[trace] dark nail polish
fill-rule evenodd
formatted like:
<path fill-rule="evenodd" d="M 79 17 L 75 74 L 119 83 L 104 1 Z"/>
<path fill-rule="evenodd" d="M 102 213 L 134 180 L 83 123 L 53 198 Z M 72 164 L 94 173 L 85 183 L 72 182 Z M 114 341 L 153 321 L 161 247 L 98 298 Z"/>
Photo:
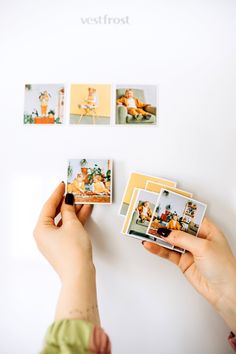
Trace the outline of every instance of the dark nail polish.
<path fill-rule="evenodd" d="M 142 241 L 142 245 L 144 245 L 144 242 L 146 241 Z"/>
<path fill-rule="evenodd" d="M 159 228 L 157 231 L 157 232 L 159 235 L 164 237 L 168 237 L 171 232 L 171 230 L 169 229 L 163 228 Z"/>
<path fill-rule="evenodd" d="M 71 193 L 67 193 L 65 199 L 65 204 L 72 205 L 74 204 L 74 195 Z"/>
<path fill-rule="evenodd" d="M 60 183 L 65 184 L 65 182 L 63 181 Z"/>

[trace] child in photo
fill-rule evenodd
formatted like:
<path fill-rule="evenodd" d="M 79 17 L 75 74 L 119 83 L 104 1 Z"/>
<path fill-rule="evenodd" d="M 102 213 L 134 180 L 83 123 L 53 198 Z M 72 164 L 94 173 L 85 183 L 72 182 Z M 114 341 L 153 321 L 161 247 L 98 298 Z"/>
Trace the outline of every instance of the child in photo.
<path fill-rule="evenodd" d="M 107 188 L 106 187 L 104 183 L 103 184 L 102 179 L 100 175 L 95 175 L 93 178 L 93 192 L 96 194 L 108 194 L 108 195 L 110 194 L 110 190 Z"/>
<path fill-rule="evenodd" d="M 48 106 L 48 102 L 51 96 L 46 89 L 44 92 L 41 92 L 39 98 L 41 106 L 41 115 L 42 117 L 46 117 L 47 116 Z"/>
<path fill-rule="evenodd" d="M 83 103 L 78 105 L 80 106 L 79 107 L 84 109 L 85 110 L 85 114 L 88 114 L 90 110 L 95 109 L 97 106 L 98 101 L 96 93 L 96 89 L 94 88 L 89 87 L 88 90 L 88 94 L 85 98 Z"/>
<path fill-rule="evenodd" d="M 143 110 L 144 107 L 150 106 L 150 104 L 146 103 L 144 103 L 134 96 L 133 90 L 131 89 L 127 89 L 125 92 L 124 96 L 120 97 L 122 98 L 117 99 L 117 104 L 119 105 L 123 105 L 126 107 L 127 107 L 128 114 L 132 115 L 133 117 L 137 119 L 141 116 L 141 118 L 147 119 L 147 120 L 151 118 L 151 114 Z"/>
<path fill-rule="evenodd" d="M 71 183 L 69 187 L 70 193 L 84 193 L 85 191 L 85 187 L 84 178 L 81 173 L 77 174 L 76 178 L 74 178 L 74 179 Z"/>
<path fill-rule="evenodd" d="M 176 230 L 181 230 L 181 225 L 179 221 L 178 222 L 178 217 L 177 213 L 174 213 L 171 220 L 169 221 L 167 225 L 166 224 L 167 229 Z"/>
<path fill-rule="evenodd" d="M 150 221 L 152 217 L 152 209 L 151 211 L 150 205 L 148 201 L 146 201 L 138 207 L 137 210 L 139 214 L 139 218 L 140 218 L 142 223 L 144 223 L 146 221 Z"/>

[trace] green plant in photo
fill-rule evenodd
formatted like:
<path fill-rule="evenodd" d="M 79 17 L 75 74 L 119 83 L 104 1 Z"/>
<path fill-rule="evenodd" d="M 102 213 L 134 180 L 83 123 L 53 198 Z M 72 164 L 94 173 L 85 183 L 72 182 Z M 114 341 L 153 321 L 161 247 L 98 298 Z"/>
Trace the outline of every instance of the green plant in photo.
<path fill-rule="evenodd" d="M 80 159 L 80 166 L 83 167 L 84 167 L 88 165 L 88 163 L 86 159 L 82 159 L 81 161 Z"/>
<path fill-rule="evenodd" d="M 35 118 L 33 117 L 38 117 L 39 115 L 37 109 L 34 109 L 34 111 L 32 111 L 32 117 Z"/>
<path fill-rule="evenodd" d="M 57 124 L 62 124 L 62 122 L 61 122 L 59 117 L 58 117 L 53 121 Z"/>
<path fill-rule="evenodd" d="M 34 119 L 33 119 L 32 115 L 26 114 L 24 114 L 24 124 L 33 124 L 34 123 Z"/>
<path fill-rule="evenodd" d="M 110 182 L 111 180 L 111 170 L 109 170 L 111 169 L 107 170 L 105 177 L 106 182 Z"/>
<path fill-rule="evenodd" d="M 90 184 L 92 184 L 93 180 L 93 177 L 96 175 L 98 175 L 102 177 L 103 178 L 104 176 L 100 167 L 96 164 L 95 164 L 93 168 L 89 168 L 88 171 L 88 179 Z"/>
<path fill-rule="evenodd" d="M 67 175 L 68 179 L 72 177 L 73 173 L 73 169 L 70 163 L 69 164 L 67 170 Z"/>

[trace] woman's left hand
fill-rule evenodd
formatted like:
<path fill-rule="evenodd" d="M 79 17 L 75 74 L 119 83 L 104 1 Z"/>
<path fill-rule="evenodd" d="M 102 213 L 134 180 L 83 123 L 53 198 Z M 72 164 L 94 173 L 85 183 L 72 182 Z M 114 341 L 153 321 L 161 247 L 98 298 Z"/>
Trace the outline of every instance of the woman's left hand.
<path fill-rule="evenodd" d="M 34 236 L 39 249 L 53 267 L 58 274 L 62 281 L 75 278 L 82 268 L 93 266 L 92 257 L 92 248 L 90 239 L 88 234 L 84 227 L 85 223 L 90 216 L 92 209 L 92 205 L 78 205 L 74 206 L 74 197 L 71 193 L 64 198 L 65 186 L 64 182 L 61 182 L 57 187 L 43 207 L 34 231 Z M 61 220 L 57 225 L 55 222 L 55 217 L 61 212 Z"/>

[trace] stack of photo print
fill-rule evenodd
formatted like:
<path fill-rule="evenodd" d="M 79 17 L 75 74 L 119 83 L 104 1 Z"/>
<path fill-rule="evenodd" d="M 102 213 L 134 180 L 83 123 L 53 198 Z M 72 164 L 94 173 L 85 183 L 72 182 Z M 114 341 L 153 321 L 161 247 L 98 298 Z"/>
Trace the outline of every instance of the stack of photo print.
<path fill-rule="evenodd" d="M 173 230 L 180 230 L 192 235 L 197 236 L 206 210 L 206 204 L 200 202 L 196 200 L 192 199 L 192 193 L 176 188 L 176 183 L 169 180 L 157 177 L 149 176 L 135 172 L 130 175 L 120 208 L 120 215 L 125 217 L 122 229 L 122 234 L 128 236 L 155 243 L 172 250 L 184 253 L 184 249 L 172 245 L 165 241 L 158 233 L 158 228 Z"/>

